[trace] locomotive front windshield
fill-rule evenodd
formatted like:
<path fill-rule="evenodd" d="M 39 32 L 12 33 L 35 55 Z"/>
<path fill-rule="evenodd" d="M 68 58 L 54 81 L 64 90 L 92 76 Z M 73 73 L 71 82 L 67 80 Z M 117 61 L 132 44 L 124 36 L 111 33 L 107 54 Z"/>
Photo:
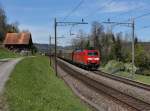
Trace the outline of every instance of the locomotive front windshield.
<path fill-rule="evenodd" d="M 99 54 L 96 52 L 88 52 L 88 56 L 97 56 Z"/>

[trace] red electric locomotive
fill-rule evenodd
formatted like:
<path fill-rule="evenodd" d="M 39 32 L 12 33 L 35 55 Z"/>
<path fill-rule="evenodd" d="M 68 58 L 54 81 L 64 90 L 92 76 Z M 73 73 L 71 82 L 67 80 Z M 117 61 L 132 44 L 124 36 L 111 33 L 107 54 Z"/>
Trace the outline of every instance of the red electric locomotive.
<path fill-rule="evenodd" d="M 84 49 L 86 50 L 77 50 L 72 53 L 72 59 L 73 63 L 75 63 L 89 69 L 97 69 L 99 67 L 100 63 L 100 56 L 99 51 L 95 50 L 90 50 Z"/>
<path fill-rule="evenodd" d="M 90 50 L 87 49 L 83 50 L 76 50 L 74 51 L 70 50 L 66 50 L 62 51 L 59 55 L 59 57 L 67 61 L 77 65 L 81 67 L 83 67 L 87 69 L 97 69 L 99 67 L 100 63 L 100 55 L 99 51 L 95 50 Z"/>

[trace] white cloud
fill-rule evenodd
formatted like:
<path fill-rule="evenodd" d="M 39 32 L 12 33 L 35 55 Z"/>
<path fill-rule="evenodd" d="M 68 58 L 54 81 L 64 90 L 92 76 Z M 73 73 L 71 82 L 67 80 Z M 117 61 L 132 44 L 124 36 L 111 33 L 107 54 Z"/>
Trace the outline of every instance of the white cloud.
<path fill-rule="evenodd" d="M 126 0 L 128 1 L 122 0 L 113 0 L 111 3 L 111 0 L 107 1 L 108 0 L 98 0 L 100 1 L 96 0 L 98 1 L 90 1 L 86 2 L 74 13 L 73 13 L 71 17 L 81 18 L 82 17 L 89 17 L 89 15 L 92 15 L 100 13 L 113 13 L 128 12 L 134 10 L 135 12 L 135 9 L 139 10 L 144 8 L 149 7 L 145 2 L 132 0 L 133 1 Z"/>
<path fill-rule="evenodd" d="M 129 4 L 128 6 L 127 3 L 122 3 L 124 2 L 120 3 L 112 2 L 114 3 L 108 4 L 107 3 L 103 9 L 103 12 L 119 12 L 126 11 L 130 10 Z"/>
<path fill-rule="evenodd" d="M 128 0 L 128 2 L 124 1 L 119 1 L 121 2 L 118 1 L 114 2 L 116 1 L 112 2 L 109 4 L 105 4 L 107 3 L 103 4 L 105 5 L 101 4 L 105 7 L 100 11 L 103 12 L 109 13 L 114 12 L 124 12 L 129 11 L 134 9 L 139 8 L 146 6 L 146 4 L 142 2 L 139 2 L 135 1 L 137 2 L 133 1 L 129 2 Z"/>

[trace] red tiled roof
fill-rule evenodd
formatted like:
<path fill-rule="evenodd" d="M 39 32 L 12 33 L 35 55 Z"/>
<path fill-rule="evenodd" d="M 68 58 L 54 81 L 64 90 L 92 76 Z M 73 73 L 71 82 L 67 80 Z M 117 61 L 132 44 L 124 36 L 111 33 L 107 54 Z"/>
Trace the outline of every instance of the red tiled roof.
<path fill-rule="evenodd" d="M 12 44 L 12 45 L 17 44 L 25 44 L 23 45 L 29 44 L 30 39 L 32 39 L 31 36 L 31 34 L 29 33 L 23 32 L 21 33 L 7 33 L 7 34 L 3 43 L 3 44 L 7 45 Z"/>

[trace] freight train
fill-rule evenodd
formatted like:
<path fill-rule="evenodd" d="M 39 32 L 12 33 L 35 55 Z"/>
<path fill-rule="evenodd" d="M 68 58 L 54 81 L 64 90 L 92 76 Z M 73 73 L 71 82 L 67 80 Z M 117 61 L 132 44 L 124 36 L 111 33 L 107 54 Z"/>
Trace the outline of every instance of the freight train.
<path fill-rule="evenodd" d="M 73 50 L 75 51 L 67 50 L 62 51 L 59 53 L 59 57 L 78 66 L 89 70 L 95 69 L 94 70 L 98 68 L 100 65 L 100 55 L 99 51 L 95 50 L 91 50 L 86 49 L 82 50 Z"/>

